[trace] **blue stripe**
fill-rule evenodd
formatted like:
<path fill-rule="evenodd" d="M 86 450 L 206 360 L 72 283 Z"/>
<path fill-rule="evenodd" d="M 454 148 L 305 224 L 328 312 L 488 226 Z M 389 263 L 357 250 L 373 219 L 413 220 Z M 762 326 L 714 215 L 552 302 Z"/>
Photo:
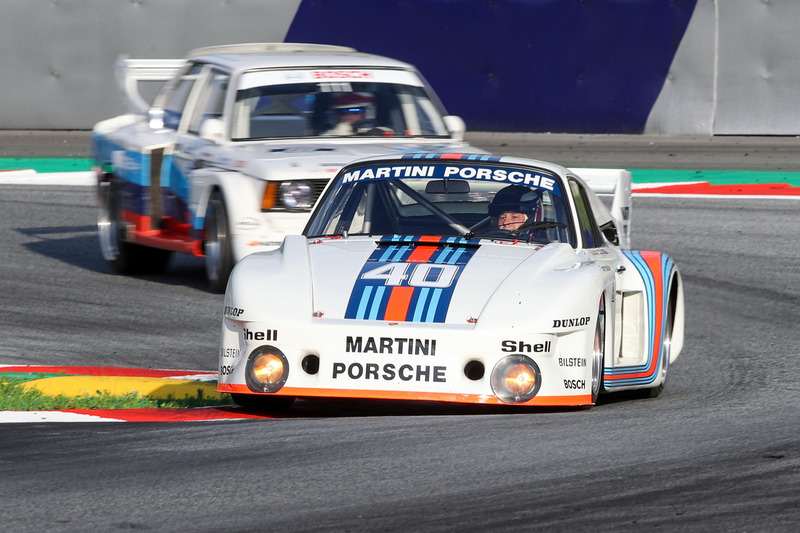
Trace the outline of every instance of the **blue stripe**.
<path fill-rule="evenodd" d="M 357 318 L 364 318 L 368 302 L 372 293 L 373 287 L 368 286 L 365 287 L 359 302 L 358 309 L 356 315 Z"/>

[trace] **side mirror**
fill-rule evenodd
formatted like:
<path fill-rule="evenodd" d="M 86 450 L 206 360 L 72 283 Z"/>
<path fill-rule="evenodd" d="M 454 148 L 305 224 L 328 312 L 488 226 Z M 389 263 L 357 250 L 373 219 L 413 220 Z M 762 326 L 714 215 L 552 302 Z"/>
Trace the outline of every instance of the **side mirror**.
<path fill-rule="evenodd" d="M 464 121 L 460 117 L 453 115 L 450 115 L 443 117 L 444 123 L 453 139 L 457 141 L 463 141 L 466 128 Z"/>
<path fill-rule="evenodd" d="M 607 240 L 616 245 L 620 245 L 618 232 L 616 226 L 613 221 L 609 221 L 599 227 L 601 231 Z"/>
<path fill-rule="evenodd" d="M 221 144 L 224 139 L 224 126 L 222 120 L 213 118 L 203 120 L 200 131 L 200 138 L 216 143 L 214 144 Z"/>
<path fill-rule="evenodd" d="M 159 129 L 163 128 L 163 122 L 164 112 L 162 108 L 150 108 L 147 112 L 149 126 L 153 129 Z"/>

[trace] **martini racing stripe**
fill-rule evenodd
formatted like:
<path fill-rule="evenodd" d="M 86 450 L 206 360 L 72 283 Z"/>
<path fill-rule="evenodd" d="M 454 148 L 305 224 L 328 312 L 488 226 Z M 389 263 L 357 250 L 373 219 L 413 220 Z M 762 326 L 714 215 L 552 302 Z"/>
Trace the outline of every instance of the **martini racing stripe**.
<path fill-rule="evenodd" d="M 646 341 L 647 358 L 644 364 L 637 366 L 630 366 L 604 369 L 604 385 L 608 387 L 651 384 L 659 373 L 662 362 L 661 352 L 664 327 L 664 320 L 667 314 L 668 294 L 664 284 L 671 279 L 674 268 L 674 263 L 668 255 L 657 252 L 642 252 L 630 250 L 622 250 L 633 263 L 641 276 L 644 283 L 647 300 L 648 318 L 648 335 Z"/>
<path fill-rule="evenodd" d="M 410 153 L 402 156 L 403 159 L 424 159 L 428 160 L 445 159 L 453 159 L 473 161 L 482 161 L 499 162 L 502 157 L 480 154 L 466 154 L 444 153 Z"/>
<path fill-rule="evenodd" d="M 394 236 L 380 239 L 377 247 L 364 265 L 352 290 L 345 315 L 346 319 L 353 319 L 443 323 L 446 318 L 452 296 L 463 268 L 476 252 L 478 240 L 470 240 L 457 237 L 409 237 Z"/>

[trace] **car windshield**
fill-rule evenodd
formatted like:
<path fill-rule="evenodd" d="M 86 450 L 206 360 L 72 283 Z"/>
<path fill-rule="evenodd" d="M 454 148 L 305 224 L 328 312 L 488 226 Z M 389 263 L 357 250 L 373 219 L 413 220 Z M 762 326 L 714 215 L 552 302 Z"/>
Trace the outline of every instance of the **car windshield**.
<path fill-rule="evenodd" d="M 387 163 L 346 168 L 339 174 L 314 212 L 305 232 L 308 237 L 371 235 L 414 235 L 453 236 L 546 243 L 563 242 L 574 244 L 575 240 L 559 180 L 549 173 L 535 168 L 461 162 L 433 162 L 429 163 L 392 161 Z"/>
<path fill-rule="evenodd" d="M 374 137 L 407 137 L 411 136 L 442 137 L 449 136 L 439 108 L 429 96 L 423 87 L 398 82 L 356 81 L 326 81 L 284 84 L 264 84 L 239 89 L 236 95 L 231 125 L 231 137 L 235 142 L 271 138 L 302 137 L 340 137 L 351 136 Z"/>

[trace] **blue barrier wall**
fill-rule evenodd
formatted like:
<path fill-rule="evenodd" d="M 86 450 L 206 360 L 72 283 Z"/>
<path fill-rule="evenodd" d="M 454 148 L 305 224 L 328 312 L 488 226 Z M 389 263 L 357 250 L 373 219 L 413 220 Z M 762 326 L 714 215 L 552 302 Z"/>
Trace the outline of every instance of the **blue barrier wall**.
<path fill-rule="evenodd" d="M 596 133 L 642 133 L 698 0 L 420 0 L 405 2 L 366 0 L 302 0 L 285 40 L 347 45 L 363 51 L 394 57 L 416 65 L 438 92 L 449 112 L 464 117 L 470 130 Z"/>

